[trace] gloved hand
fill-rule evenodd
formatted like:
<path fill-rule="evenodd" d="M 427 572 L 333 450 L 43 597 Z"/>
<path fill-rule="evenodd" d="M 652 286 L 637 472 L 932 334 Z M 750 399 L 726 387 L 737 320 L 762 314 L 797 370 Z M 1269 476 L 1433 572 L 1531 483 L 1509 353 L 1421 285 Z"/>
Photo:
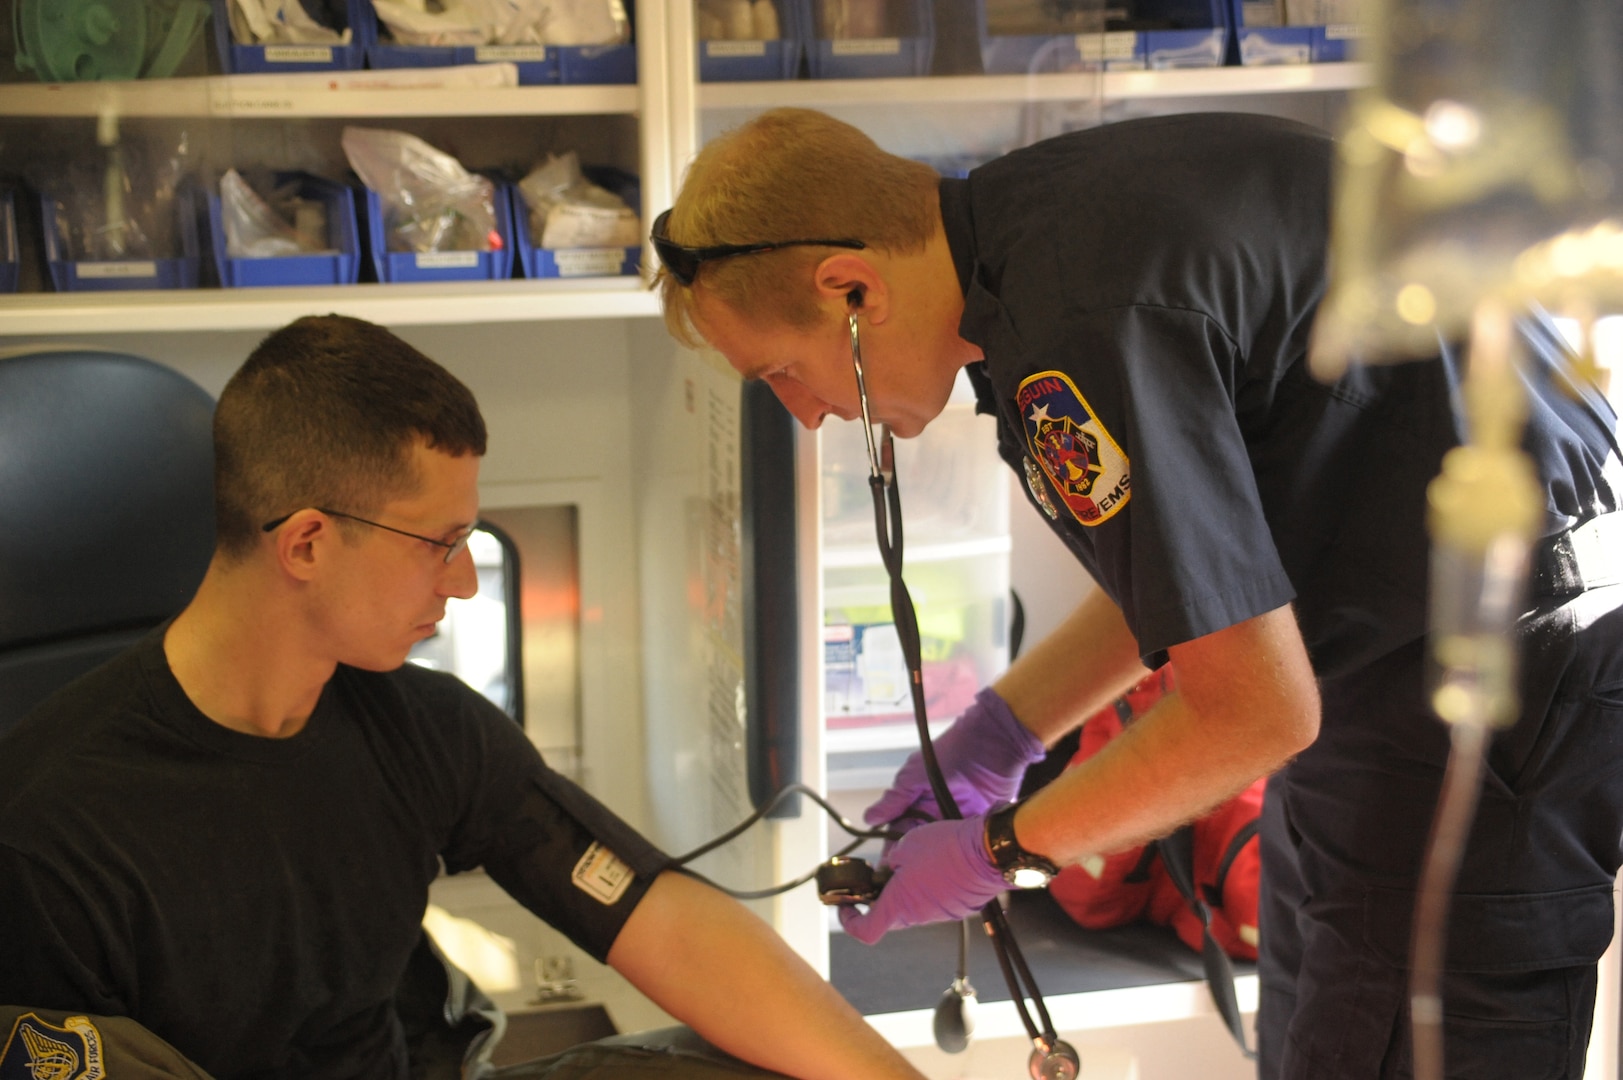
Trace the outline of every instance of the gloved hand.
<path fill-rule="evenodd" d="M 839 908 L 839 916 L 846 931 L 861 942 L 872 945 L 891 929 L 962 918 L 982 907 L 1009 886 L 985 849 L 985 817 L 976 815 L 967 818 L 921 824 L 898 840 L 884 861 L 893 871 L 876 900 L 864 912 L 853 906 Z"/>
<path fill-rule="evenodd" d="M 974 702 L 933 744 L 950 792 L 964 817 L 985 813 L 994 806 L 1015 801 L 1026 768 L 1046 755 L 1043 743 L 1019 722 L 1003 699 L 989 686 L 979 691 Z M 896 822 L 911 810 L 915 816 L 938 820 L 942 816 L 928 779 L 920 751 L 911 754 L 897 774 L 889 791 L 864 812 L 864 821 L 876 827 Z"/>

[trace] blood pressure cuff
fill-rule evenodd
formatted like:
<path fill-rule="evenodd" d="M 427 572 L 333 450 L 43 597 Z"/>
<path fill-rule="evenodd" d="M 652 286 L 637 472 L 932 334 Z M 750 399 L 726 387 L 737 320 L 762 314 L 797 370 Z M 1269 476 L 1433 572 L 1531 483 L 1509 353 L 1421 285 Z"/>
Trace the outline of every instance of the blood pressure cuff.
<path fill-rule="evenodd" d="M 1050 894 L 1082 927 L 1103 929 L 1141 920 L 1171 927 L 1192 950 L 1202 952 L 1206 927 L 1198 910 L 1167 869 L 1166 859 L 1174 856 L 1189 864 L 1184 870 L 1186 880 L 1191 881 L 1209 918 L 1211 938 L 1231 957 L 1253 961 L 1257 957 L 1260 856 L 1256 834 L 1265 783 L 1261 780 L 1180 832 L 1176 848 L 1158 842 L 1103 856 L 1092 856 L 1061 870 L 1049 887 Z M 1067 767 L 1088 759 L 1174 687 L 1170 666 L 1162 668 L 1137 684 L 1128 694 L 1084 723 L 1078 748 Z"/>
<path fill-rule="evenodd" d="M 25 1079 L 49 1077 L 62 1080 L 209 1080 L 211 1076 L 142 1025 L 127 1017 L 88 1015 L 83 1013 L 0 1004 L 0 1077 Z"/>
<path fill-rule="evenodd" d="M 567 779 L 546 768 L 520 791 L 516 823 L 503 838 L 499 853 L 485 856 L 483 864 L 487 874 L 513 897 L 600 962 L 605 962 L 616 936 L 657 876 L 671 865 L 671 859 L 592 796 Z"/>

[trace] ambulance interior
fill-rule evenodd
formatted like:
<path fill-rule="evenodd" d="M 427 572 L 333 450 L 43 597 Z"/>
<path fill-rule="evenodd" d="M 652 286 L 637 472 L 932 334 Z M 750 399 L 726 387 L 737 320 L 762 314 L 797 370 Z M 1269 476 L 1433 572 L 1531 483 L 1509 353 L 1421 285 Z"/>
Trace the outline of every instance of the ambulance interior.
<path fill-rule="evenodd" d="M 863 438 L 856 423 L 799 431 L 767 400 L 748 395 L 720 357 L 675 346 L 636 276 L 563 280 L 52 293 L 46 261 L 26 238 L 43 214 L 19 197 L 10 245 L 22 287 L 0 300 L 0 454 L 28 455 L 7 369 L 22 357 L 113 354 L 151 359 L 211 398 L 265 332 L 303 314 L 341 311 L 386 324 L 472 388 L 492 432 L 481 484 L 483 529 L 470 544 L 481 579 L 478 597 L 452 604 L 437 636 L 419 645 L 412 662 L 454 672 L 516 718 L 546 759 L 672 853 L 688 852 L 739 823 L 781 782 L 804 781 L 857 821 L 917 740 L 902 706 L 872 529 Z M 922 2 L 934 28 L 934 61 L 915 77 L 705 81 L 705 1 L 630 5 L 639 75 L 631 86 L 317 87 L 268 75 L 223 74 L 201 43 L 169 78 L 123 83 L 0 83 L 0 182 L 37 185 L 47 159 L 97 182 L 122 171 L 266 167 L 344 176 L 343 129 L 353 123 L 394 128 L 449 148 L 472 170 L 528 165 L 564 150 L 639 178 L 634 204 L 644 224 L 671 202 L 685 163 L 705 140 L 775 104 L 810 105 L 860 126 L 885 147 L 954 170 L 1055 133 L 1139 115 L 1224 110 L 1276 113 L 1339 131 L 1354 95 L 1378 81 L 1374 68 L 1359 61 L 1155 70 L 1078 54 L 1075 71 L 1033 66 L 1029 75 L 985 73 L 985 17 L 1102 17 L 1103 3 Z M 1061 620 L 1091 584 L 990 451 L 994 428 L 961 385 L 940 421 L 899 450 L 898 474 L 913 553 L 907 573 L 939 660 L 926 670 L 970 692 Z M 1043 893 L 1012 895 L 1007 910 L 1058 1032 L 1080 1052 L 1084 1080 L 1242 1079 L 1255 1070 L 1220 1014 L 1202 958 L 1163 926 L 1083 931 Z M 750 904 L 930 1077 L 1025 1076 L 1031 1044 L 982 933 L 953 924 L 898 931 L 871 949 L 848 939 L 809 885 Z M 424 925 L 509 1017 L 497 1062 L 525 1060 L 587 1039 L 670 1024 L 662 1012 L 475 872 L 438 880 Z M 848 840 L 809 799 L 800 798 L 694 866 L 737 889 L 761 889 L 805 874 Z M 1588 1076 L 1619 1076 L 1620 971 L 1616 942 L 1603 961 Z M 1565 311 L 1605 366 L 1623 346 L 1614 295 Z M 940 1048 L 940 1007 L 965 973 L 978 998 L 967 1050 Z M 37 630 L 13 625 L 0 640 L 0 678 L 38 661 Z M 1248 1047 L 1257 994 L 1253 966 L 1236 961 L 1232 983 Z M 759 656 L 761 621 L 789 618 L 779 655 Z M 752 584 L 769 571 L 794 587 L 765 605 Z M 929 721 L 939 731 L 964 697 L 944 689 Z M 201 572 L 197 542 L 163 554 Z M 752 695 L 778 695 L 767 729 Z M 126 558 L 98 540 L 92 559 Z M 757 525 L 781 542 L 752 548 Z M 46 433 L 66 420 L 32 415 Z M 749 447 L 772 447 L 764 468 Z M 5 561 L 26 558 L 8 539 Z M 103 432 L 131 421 L 94 420 Z"/>

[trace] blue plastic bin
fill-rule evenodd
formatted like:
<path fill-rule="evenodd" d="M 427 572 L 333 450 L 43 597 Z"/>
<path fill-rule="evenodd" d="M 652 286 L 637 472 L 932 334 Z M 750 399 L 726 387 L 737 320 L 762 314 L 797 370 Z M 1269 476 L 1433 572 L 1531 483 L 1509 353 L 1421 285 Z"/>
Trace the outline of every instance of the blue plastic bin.
<path fill-rule="evenodd" d="M 334 252 L 258 258 L 234 258 L 228 256 L 220 195 L 212 193 L 207 197 L 213 256 L 221 285 L 225 287 L 244 287 L 351 284 L 357 282 L 361 258 L 354 202 L 350 189 L 345 185 L 303 173 L 281 173 L 276 176 L 277 185 L 297 180 L 300 198 L 322 201 L 326 210 L 328 241 Z"/>
<path fill-rule="evenodd" d="M 1245 20 L 1245 3 L 1241 0 L 1231 0 L 1231 16 L 1237 40 L 1239 61 L 1242 65 L 1255 66 L 1349 61 L 1354 59 L 1358 40 L 1362 37 L 1362 29 L 1355 25 L 1311 26 L 1247 26 Z"/>
<path fill-rule="evenodd" d="M 369 66 L 378 69 L 439 67 L 511 61 L 517 68 L 520 85 L 542 85 L 558 83 L 560 76 L 560 49 L 543 45 L 428 46 L 396 44 L 387 37 L 388 32 L 369 0 L 361 0 L 368 29 L 366 53 Z"/>
<path fill-rule="evenodd" d="M 396 44 L 387 38 L 387 31 L 369 0 L 365 0 L 370 27 L 367 55 L 371 68 L 416 68 L 496 62 L 510 62 L 516 64 L 520 85 L 572 84 L 631 84 L 637 80 L 636 52 L 634 43 L 586 46 L 502 45 L 470 46 L 417 46 Z M 626 7 L 628 18 L 634 21 L 634 10 L 628 1 Z"/>
<path fill-rule="evenodd" d="M 174 202 L 177 232 L 181 245 L 181 256 L 163 258 L 114 260 L 74 260 L 69 257 L 67 239 L 59 234 L 54 197 L 47 193 L 40 194 L 41 219 L 45 254 L 53 287 L 58 292 L 194 288 L 198 286 L 201 261 L 195 195 L 189 191 L 177 193 Z"/>
<path fill-rule="evenodd" d="M 1077 71 L 1221 67 L 1226 62 L 1231 30 L 1229 0 L 1135 0 L 1127 8 L 1133 18 L 1180 24 L 1178 29 L 1126 30 L 1091 33 L 993 35 L 988 28 L 984 0 L 976 0 L 984 70 L 990 74 L 1018 74 Z"/>
<path fill-rule="evenodd" d="M 15 207 L 15 194 L 10 188 L 0 188 L 0 293 L 16 292 L 19 276 L 19 262 Z"/>
<path fill-rule="evenodd" d="M 637 275 L 643 247 L 639 244 L 622 248 L 574 248 L 553 250 L 536 247 L 531 236 L 527 203 L 517 185 L 512 185 L 509 190 L 513 231 L 519 262 L 525 277 L 533 279 Z M 635 176 L 618 169 L 586 166 L 583 171 L 592 181 L 615 192 L 635 210 L 641 212 L 640 183 Z"/>
<path fill-rule="evenodd" d="M 493 199 L 497 230 L 503 241 L 502 249 L 494 251 L 453 251 L 418 254 L 387 251 L 381 200 L 375 191 L 362 187 L 357 193 L 357 203 L 361 210 L 360 230 L 363 244 L 378 283 L 471 280 L 502 280 L 512 277 L 514 246 L 510 199 L 503 183 L 497 181 Z"/>
<path fill-rule="evenodd" d="M 366 0 L 346 0 L 345 7 L 351 33 L 348 45 L 248 45 L 235 43 L 230 29 L 227 0 L 212 0 L 214 34 L 223 69 L 229 73 L 274 73 L 343 70 L 354 70 L 363 68 L 375 20 Z"/>
<path fill-rule="evenodd" d="M 399 45 L 381 39 L 367 45 L 367 55 L 370 67 L 378 69 L 438 67 L 500 62 L 515 63 L 520 85 L 539 85 L 556 84 L 559 80 L 559 48 L 540 45 L 432 46 Z"/>
<path fill-rule="evenodd" d="M 934 51 L 933 0 L 895 0 L 891 6 L 892 17 L 901 20 L 897 36 L 831 40 L 819 36 L 818 23 L 822 0 L 805 0 L 804 16 L 809 74 L 816 79 L 913 77 L 929 75 Z"/>
<path fill-rule="evenodd" d="M 636 83 L 638 71 L 635 35 L 625 43 L 612 45 L 578 46 L 559 46 L 556 51 L 559 55 L 559 81 L 566 84 L 608 85 Z M 623 0 L 627 17 L 635 27 L 635 6 L 633 0 Z"/>
<path fill-rule="evenodd" d="M 1138 70 L 1146 67 L 1144 34 L 1129 31 L 1076 35 L 990 35 L 983 31 L 981 51 L 983 67 L 987 74 L 1027 74 L 1108 70 Z"/>
<path fill-rule="evenodd" d="M 773 0 L 778 16 L 781 37 L 777 40 L 701 40 L 698 44 L 699 77 L 701 82 L 793 80 L 798 74 L 805 21 L 802 0 Z"/>

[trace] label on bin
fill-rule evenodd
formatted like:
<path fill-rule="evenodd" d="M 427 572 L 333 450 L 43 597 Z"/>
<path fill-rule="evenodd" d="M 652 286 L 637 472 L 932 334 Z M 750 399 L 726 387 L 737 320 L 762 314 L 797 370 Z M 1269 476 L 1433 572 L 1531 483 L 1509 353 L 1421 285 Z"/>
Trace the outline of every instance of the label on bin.
<path fill-rule="evenodd" d="M 291 45 L 266 45 L 264 49 L 264 60 L 268 63 L 332 63 L 334 58 L 333 48 L 329 46 Z"/>
<path fill-rule="evenodd" d="M 553 254 L 561 277 L 617 275 L 625 258 L 625 250 L 620 248 L 576 248 L 555 250 Z"/>
<path fill-rule="evenodd" d="M 1334 40 L 1357 39 L 1365 36 L 1362 26 L 1355 24 L 1331 24 L 1325 26 L 1324 35 L 1327 40 Z"/>
<path fill-rule="evenodd" d="M 764 57 L 766 41 L 760 40 L 711 40 L 704 43 L 706 57 L 714 58 L 737 58 Z"/>
<path fill-rule="evenodd" d="M 1084 61 L 1119 60 L 1130 60 L 1136 57 L 1137 34 L 1133 31 L 1113 32 L 1076 35 L 1075 45 L 1080 56 Z"/>
<path fill-rule="evenodd" d="M 839 39 L 831 42 L 831 53 L 836 56 L 887 56 L 900 54 L 901 42 L 899 38 L 874 38 L 872 39 Z"/>
<path fill-rule="evenodd" d="M 488 45 L 475 47 L 475 59 L 479 62 L 525 62 L 546 61 L 547 46 L 530 44 L 532 45 Z"/>
<path fill-rule="evenodd" d="M 120 279 L 155 278 L 159 272 L 155 261 L 122 260 L 118 261 L 79 262 L 74 265 L 77 277 L 85 279 Z"/>
<path fill-rule="evenodd" d="M 415 268 L 420 269 L 438 269 L 471 268 L 479 266 L 480 251 L 455 251 L 448 252 L 418 253 L 415 258 Z"/>

